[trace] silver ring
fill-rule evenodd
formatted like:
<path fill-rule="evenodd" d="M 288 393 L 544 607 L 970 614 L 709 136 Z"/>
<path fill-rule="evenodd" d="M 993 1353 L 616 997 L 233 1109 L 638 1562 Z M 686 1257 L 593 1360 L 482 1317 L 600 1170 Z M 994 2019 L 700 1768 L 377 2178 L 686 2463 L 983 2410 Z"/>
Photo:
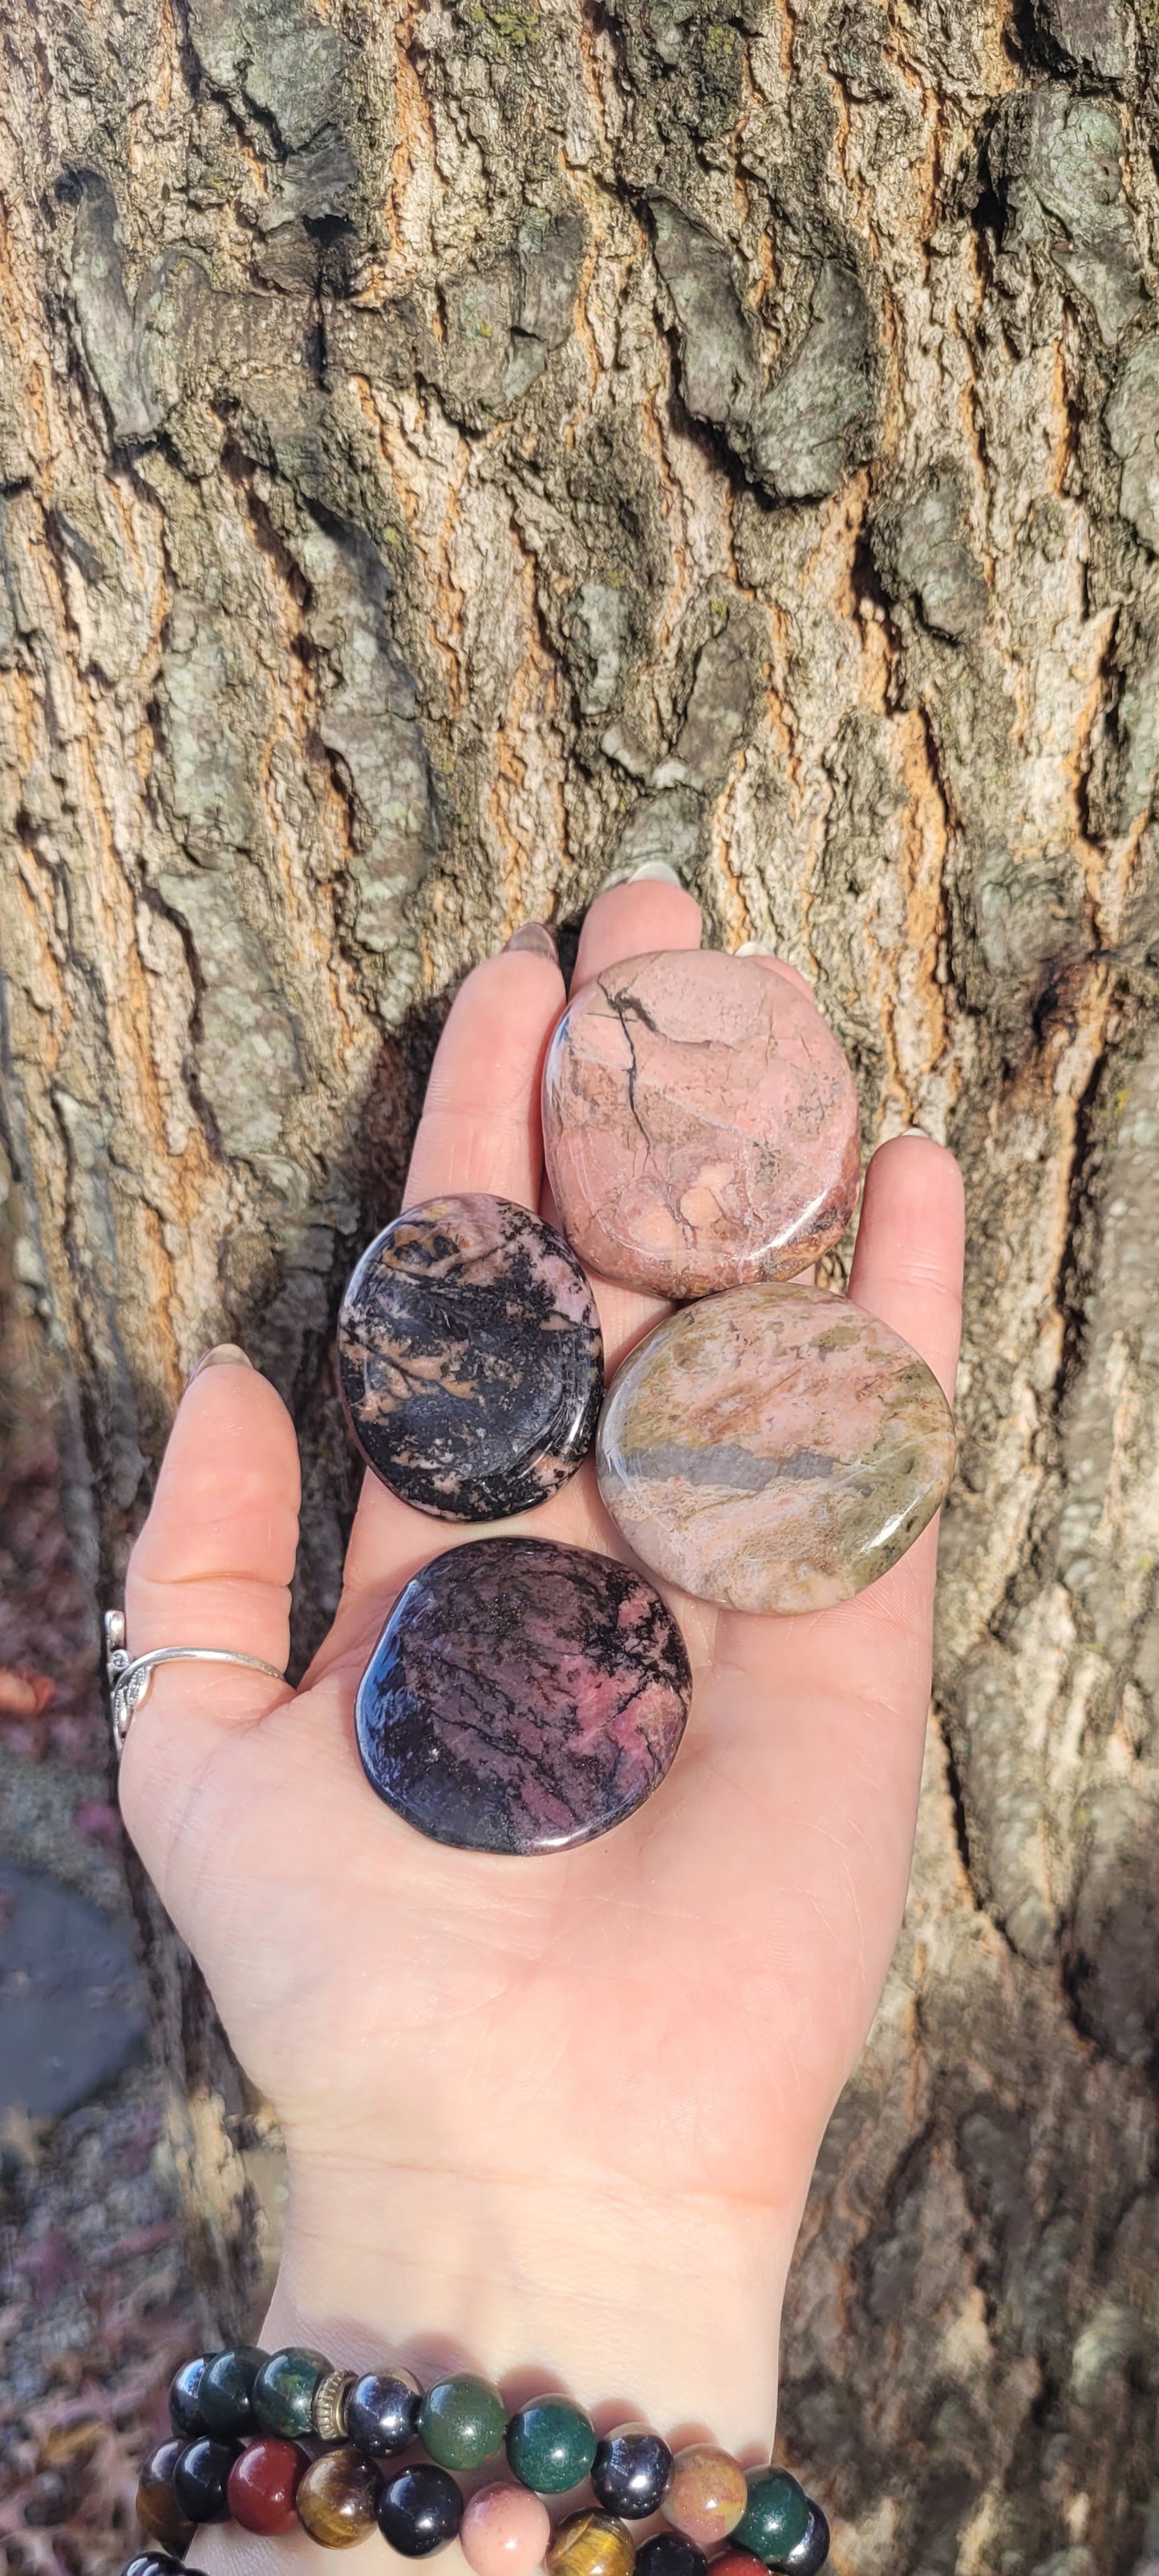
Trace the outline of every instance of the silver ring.
<path fill-rule="evenodd" d="M 105 1667 L 111 1699 L 112 1733 L 117 1756 L 121 1757 L 131 1720 L 148 1692 L 155 1668 L 180 1659 L 234 1664 L 256 1670 L 281 1683 L 285 1674 L 261 1658 L 233 1650 L 176 1646 L 157 1650 L 133 1659 L 126 1650 L 126 1620 L 122 1611 L 108 1611 L 104 1615 Z"/>

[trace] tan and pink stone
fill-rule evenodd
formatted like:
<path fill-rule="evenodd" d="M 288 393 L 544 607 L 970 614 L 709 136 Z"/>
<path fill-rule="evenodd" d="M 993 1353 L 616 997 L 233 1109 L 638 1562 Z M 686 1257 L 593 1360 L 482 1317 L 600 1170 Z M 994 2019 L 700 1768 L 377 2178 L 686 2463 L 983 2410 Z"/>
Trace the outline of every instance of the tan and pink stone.
<path fill-rule="evenodd" d="M 795 983 L 755 958 L 684 950 L 655 953 L 607 967 L 572 999 L 554 1034 L 544 1071 L 543 1112 L 546 1164 L 563 1232 L 588 1266 L 609 1279 L 681 1299 L 797 1273 L 840 1237 L 855 1204 L 860 1174 L 857 1098 L 848 1061 L 810 998 Z"/>
<path fill-rule="evenodd" d="M 955 1445 L 951 1411 L 928 1365 L 896 1333 L 849 1300 L 812 1286 L 762 1285 L 713 1296 L 670 1317 L 637 1346 L 617 1372 L 603 1410 L 596 1446 L 601 1497 L 625 1538 L 647 1568 L 699 1598 L 748 1612 L 812 1612 L 845 1600 L 874 1581 L 899 1559 L 940 1508 L 953 1473 Z"/>

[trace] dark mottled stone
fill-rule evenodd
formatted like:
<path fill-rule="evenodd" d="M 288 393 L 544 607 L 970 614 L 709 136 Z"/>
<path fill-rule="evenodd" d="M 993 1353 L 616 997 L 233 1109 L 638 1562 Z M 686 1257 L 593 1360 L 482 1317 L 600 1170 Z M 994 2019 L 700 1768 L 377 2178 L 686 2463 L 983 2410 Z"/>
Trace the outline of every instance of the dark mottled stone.
<path fill-rule="evenodd" d="M 654 1589 L 637 1573 L 589 1551 L 516 1536 L 475 1540 L 438 1556 L 411 1581 L 394 1609 L 360 1685 L 356 1706 L 357 1735 L 364 1768 L 377 1793 L 411 1824 L 438 1841 L 467 1848 L 517 1854 L 560 1849 L 592 1839 L 630 1815 L 664 1778 L 680 1742 L 692 1688 L 688 1659 L 678 1627 Z"/>
<path fill-rule="evenodd" d="M 804 2535 L 780 2562 L 782 2576 L 817 2576 L 828 2560 L 830 2548 L 830 2531 L 827 2519 L 821 2507 L 814 2500 L 808 2499 L 808 2521 Z"/>
<path fill-rule="evenodd" d="M 616 2428 L 600 2440 L 591 2470 L 591 2481 L 598 2503 L 608 2512 L 628 2520 L 645 2519 L 660 2509 L 672 2469 L 673 2455 L 668 2445 L 644 2424 L 628 2423 Z"/>
<path fill-rule="evenodd" d="M 469 1521 L 507 1516 L 540 1504 L 569 1478 L 590 1448 L 603 1390 L 602 1344 L 596 1306 L 581 1266 L 560 1233 L 513 1203 L 481 1193 L 437 1198 L 402 1214 L 373 1241 L 353 1273 L 341 1309 L 337 1340 L 342 1391 L 353 1435 L 372 1470 L 410 1505 L 441 1518 Z"/>

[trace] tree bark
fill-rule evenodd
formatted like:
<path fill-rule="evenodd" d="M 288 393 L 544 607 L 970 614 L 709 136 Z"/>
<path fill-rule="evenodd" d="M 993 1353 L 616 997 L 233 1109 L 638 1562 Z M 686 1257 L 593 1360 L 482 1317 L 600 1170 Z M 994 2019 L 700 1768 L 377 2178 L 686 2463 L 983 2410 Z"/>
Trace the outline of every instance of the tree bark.
<path fill-rule="evenodd" d="M 809 974 L 859 1073 L 867 1145 L 913 1120 L 955 1144 L 972 1206 L 961 1472 L 945 1525 L 937 1695 L 913 1900 L 874 2042 L 832 2125 L 807 2222 L 787 2320 L 783 2434 L 835 2517 L 835 2566 L 862 2576 L 1121 2576 L 1159 2560 L 1154 2478 L 1159 1965 L 1155 1400 L 1159 1379 L 1159 1024 L 1152 798 L 1159 752 L 1159 216 L 1156 0 L 812 0 L 121 0 L 7 0 L 0 134 L 4 1078 L 27 1282 L 77 1390 L 77 1524 L 97 1588 L 114 1598 L 184 1372 L 208 1342 L 240 1338 L 296 1409 L 306 1464 L 298 1652 L 333 1605 L 352 1482 L 328 1357 L 334 1306 L 353 1253 L 396 1202 L 408 1130 L 442 1002 L 465 966 L 527 914 L 573 922 L 608 867 L 663 855 L 698 893 L 712 940 L 768 939 Z M 224 2329 L 253 2311 L 255 2175 L 270 2153 L 191 1970 L 154 1914 L 149 1941 L 188 2197 Z"/>

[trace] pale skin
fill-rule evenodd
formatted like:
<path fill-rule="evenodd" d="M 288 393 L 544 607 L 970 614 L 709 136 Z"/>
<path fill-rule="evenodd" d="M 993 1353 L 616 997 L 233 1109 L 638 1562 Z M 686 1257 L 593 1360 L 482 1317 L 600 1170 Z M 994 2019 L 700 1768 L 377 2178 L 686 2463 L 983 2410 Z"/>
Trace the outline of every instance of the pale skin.
<path fill-rule="evenodd" d="M 639 2415 L 667 2434 L 704 2430 L 748 2460 L 768 2453 L 775 2417 L 778 2324 L 784 2283 L 815 2154 L 833 2104 L 861 2049 L 897 1936 L 907 1884 L 929 1693 L 935 1528 L 878 1584 L 842 1608 L 789 1620 L 720 1613 L 669 1590 L 695 1669 L 694 1707 L 678 1762 L 656 1797 L 611 1836 L 568 1854 L 511 1860 L 444 1849 L 412 1832 L 374 1797 L 361 1773 L 351 1725 L 355 1687 L 395 1596 L 427 1556 L 482 1531 L 419 1516 L 368 1478 L 356 1518 L 335 1625 L 297 1693 L 235 1666 L 163 1668 L 132 1726 L 120 1775 L 124 1819 L 175 1923 L 202 1966 L 239 2059 L 278 2114 L 287 2144 L 291 2197 L 278 2282 L 261 2341 L 303 2341 L 362 2368 L 401 2354 L 431 2373 L 465 2359 L 518 2397 L 564 2385 L 605 2423 Z M 297 1528 L 298 1458 L 292 1421 L 271 1385 L 239 1358 L 196 1373 L 179 1408 L 151 1511 L 130 1563 L 126 1613 L 133 1654 L 172 1644 L 232 1646 L 284 1667 Z M 489 1190 L 545 1211 L 537 1077 L 565 987 L 547 957 L 507 952 L 476 969 L 456 997 L 434 1067 L 407 1182 L 409 1203 L 449 1190 Z M 915 1345 L 952 1392 L 959 1334 L 963 1225 L 959 1171 L 946 1150 L 913 1133 L 879 1148 L 867 1173 L 849 1293 Z M 644 880 L 604 893 L 586 917 L 576 980 L 643 950 L 700 944 L 698 907 L 676 887 Z M 588 1464 L 548 1505 L 504 1526 L 624 1555 Z M 203 2537 L 203 2564 L 317 2565 L 306 2536 L 266 2543 L 232 2531 Z M 596 1282 L 610 1370 L 665 1309 Z"/>

